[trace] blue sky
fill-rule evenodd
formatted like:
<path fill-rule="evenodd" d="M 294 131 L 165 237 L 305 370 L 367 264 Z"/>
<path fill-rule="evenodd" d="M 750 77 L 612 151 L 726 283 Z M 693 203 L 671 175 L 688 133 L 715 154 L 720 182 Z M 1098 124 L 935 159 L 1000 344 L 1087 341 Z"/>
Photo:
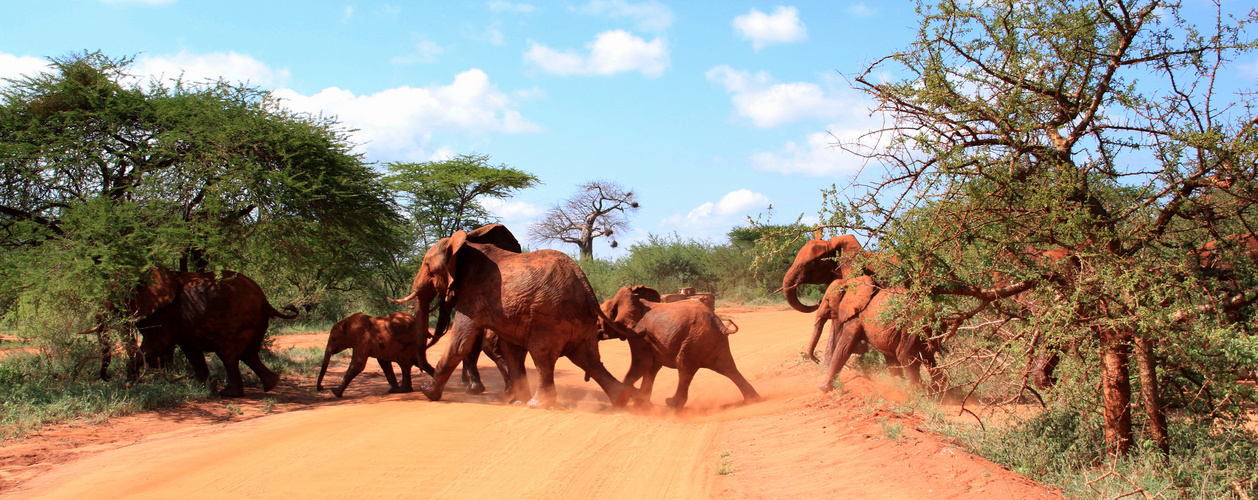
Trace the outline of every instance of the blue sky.
<path fill-rule="evenodd" d="M 773 221 L 815 220 L 823 187 L 848 185 L 862 164 L 830 148 L 834 136 L 851 137 L 875 125 L 866 97 L 850 89 L 844 77 L 910 43 L 917 22 L 910 2 L 670 2 L 626 0 L 579 0 L 572 2 L 397 2 L 121 0 L 42 2 L 0 0 L 0 78 L 41 70 L 47 57 L 94 49 L 113 57 L 136 56 L 136 74 L 243 80 L 274 91 L 292 109 L 337 116 L 346 127 L 360 129 L 353 137 L 370 162 L 425 161 L 474 152 L 537 175 L 545 184 L 490 207 L 524 240 L 530 220 L 573 194 L 577 185 L 590 180 L 611 180 L 637 192 L 642 205 L 617 251 L 597 243 L 595 256 L 621 256 L 628 245 L 652 234 L 723 241 L 729 229 L 773 206 Z"/>

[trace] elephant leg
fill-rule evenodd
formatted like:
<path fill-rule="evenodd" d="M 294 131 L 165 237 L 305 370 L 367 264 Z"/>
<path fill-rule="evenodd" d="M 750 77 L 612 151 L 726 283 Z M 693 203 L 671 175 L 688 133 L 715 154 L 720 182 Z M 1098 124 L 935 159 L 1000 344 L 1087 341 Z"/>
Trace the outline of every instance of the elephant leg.
<path fill-rule="evenodd" d="M 488 331 L 482 343 L 482 352 L 495 363 L 495 365 L 503 378 L 505 386 L 504 393 L 511 393 L 511 382 L 507 365 L 502 352 L 503 347 L 500 340 L 495 336 L 491 339 Z"/>
<path fill-rule="evenodd" d="M 337 353 L 329 346 L 329 348 L 325 349 L 325 354 L 322 361 L 316 382 L 316 391 L 322 391 L 323 388 L 321 383 L 326 373 L 331 357 Z"/>
<path fill-rule="evenodd" d="M 639 346 L 637 339 L 630 341 L 631 360 L 631 364 L 628 371 L 623 379 L 623 383 L 628 386 L 632 386 L 651 369 L 654 359 L 647 346 Z"/>
<path fill-rule="evenodd" d="M 554 378 L 554 367 L 558 356 L 546 349 L 530 349 L 529 354 L 533 360 L 538 373 L 538 387 L 526 405 L 536 408 L 552 408 L 556 402 L 556 392 Z"/>
<path fill-rule="evenodd" d="M 181 349 L 193 370 L 195 380 L 202 384 L 208 383 L 209 371 L 206 361 L 205 354 L 200 350 L 186 346 L 180 346 Z"/>
<path fill-rule="evenodd" d="M 368 357 L 364 350 L 354 349 L 352 354 L 351 361 L 344 375 L 340 386 L 332 390 L 333 394 L 338 398 L 343 397 L 343 393 L 353 379 L 362 372 L 366 365 Z"/>
<path fill-rule="evenodd" d="M 461 382 L 466 388 L 467 394 L 478 395 L 484 393 L 485 389 L 477 366 L 483 346 L 485 333 L 482 331 L 476 335 L 472 348 L 463 360 L 462 365 Z"/>
<path fill-rule="evenodd" d="M 831 330 L 829 335 L 823 360 L 823 363 L 829 363 L 833 356 L 844 322 L 836 320 L 831 323 Z"/>
<path fill-rule="evenodd" d="M 264 392 L 268 392 L 278 384 L 280 377 L 266 366 L 261 360 L 259 352 L 255 350 L 247 351 L 242 359 L 255 373 L 259 377 L 263 384 Z"/>
<path fill-rule="evenodd" d="M 408 393 L 413 392 L 412 379 L 411 373 L 412 369 L 412 365 L 408 363 L 398 363 L 402 380 L 397 392 L 402 393 Z"/>
<path fill-rule="evenodd" d="M 831 358 L 824 378 L 818 387 L 823 392 L 828 392 L 833 389 L 833 382 L 847 361 L 855 347 L 856 343 L 862 340 L 860 318 L 855 318 L 844 323 L 841 333 L 836 343 L 835 351 Z"/>
<path fill-rule="evenodd" d="M 217 352 L 219 358 L 223 363 L 227 378 L 227 384 L 225 388 L 219 392 L 221 397 L 240 397 L 244 395 L 243 386 L 243 378 L 240 369 L 240 357 L 231 353 Z"/>
<path fill-rule="evenodd" d="M 646 407 L 651 405 L 650 400 L 653 391 L 653 387 L 656 377 L 663 365 L 655 363 L 651 357 L 651 360 L 644 369 L 641 386 L 635 397 L 635 405 L 642 407 Z"/>
<path fill-rule="evenodd" d="M 464 321 L 455 320 L 451 333 L 452 338 L 445 354 L 434 368 L 433 380 L 421 384 L 420 390 L 431 401 L 437 401 L 441 399 L 446 384 L 456 368 L 467 356 L 473 346 L 475 332 L 469 327 L 463 325 Z"/>
<path fill-rule="evenodd" d="M 719 356 L 717 360 L 709 366 L 710 369 L 730 379 L 738 387 L 744 398 L 744 403 L 759 402 L 762 398 L 749 382 L 736 367 L 731 353 L 726 352 Z"/>
<path fill-rule="evenodd" d="M 678 363 L 678 385 L 674 396 L 666 399 L 666 406 L 679 410 L 683 408 L 688 399 L 688 390 L 690 385 L 697 370 L 697 367 L 688 364 Z"/>
<path fill-rule="evenodd" d="M 612 376 L 601 362 L 596 339 L 592 335 L 566 355 L 573 363 L 584 371 L 586 375 L 594 379 L 595 381 L 610 399 L 613 408 L 622 408 L 627 405 L 634 392 L 631 386 L 627 386 Z M 551 386 L 550 391 L 553 395 L 553 359 L 551 365 Z M 534 353 L 534 361 L 539 367 L 540 374 L 541 363 Z"/>
<path fill-rule="evenodd" d="M 505 378 L 507 382 L 503 392 L 509 397 L 509 403 L 522 403 L 530 392 L 524 361 L 527 352 L 523 347 L 507 342 L 500 342 L 499 347 L 506 370 Z"/>
<path fill-rule="evenodd" d="M 399 385 L 392 366 L 392 362 L 377 358 L 376 357 L 378 363 L 381 368 L 386 380 L 390 387 L 388 393 L 398 393 Z"/>

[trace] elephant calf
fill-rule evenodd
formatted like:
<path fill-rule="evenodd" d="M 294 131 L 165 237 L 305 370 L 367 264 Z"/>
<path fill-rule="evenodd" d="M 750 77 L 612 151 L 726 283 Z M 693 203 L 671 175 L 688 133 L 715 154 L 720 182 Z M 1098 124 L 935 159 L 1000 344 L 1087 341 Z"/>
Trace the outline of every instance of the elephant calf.
<path fill-rule="evenodd" d="M 744 403 L 758 401 L 761 397 L 738 370 L 733 359 L 727 335 L 734 332 L 727 329 L 724 321 L 705 305 L 697 301 L 684 301 L 669 303 L 658 303 L 659 293 L 647 287 L 640 286 L 632 288 L 622 287 L 614 298 L 601 304 L 604 314 L 622 327 L 640 333 L 642 337 L 628 338 L 631 351 L 631 366 L 623 382 L 629 386 L 642 377 L 641 387 L 635 396 L 635 404 L 648 406 L 656 374 L 662 366 L 678 369 L 679 379 L 676 394 L 666 400 L 669 407 L 682 409 L 688 398 L 689 386 L 698 368 L 707 368 L 728 377 L 737 385 L 744 398 Z M 602 326 L 604 337 L 616 336 L 614 329 Z"/>
<path fill-rule="evenodd" d="M 411 367 L 428 367 L 426 360 L 420 359 L 418 341 L 413 330 L 415 319 L 410 313 L 397 312 L 386 316 L 372 317 L 362 313 L 356 313 L 336 323 L 330 331 L 325 353 L 316 383 L 316 390 L 323 391 L 322 381 L 332 356 L 346 349 L 352 349 L 352 358 L 339 387 L 332 389 L 333 394 L 339 398 L 354 377 L 363 370 L 369 357 L 376 357 L 390 386 L 389 393 L 412 392 Z M 400 386 L 396 379 L 392 367 L 393 361 L 398 364 L 402 374 L 402 382 Z"/>

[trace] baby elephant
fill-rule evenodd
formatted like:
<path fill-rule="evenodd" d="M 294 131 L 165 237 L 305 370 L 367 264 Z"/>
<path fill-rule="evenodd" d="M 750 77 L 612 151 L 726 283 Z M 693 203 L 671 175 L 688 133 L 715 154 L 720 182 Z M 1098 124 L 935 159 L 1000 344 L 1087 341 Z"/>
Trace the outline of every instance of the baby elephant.
<path fill-rule="evenodd" d="M 631 351 L 631 366 L 623 382 L 631 386 L 640 378 L 644 379 L 635 397 L 635 404 L 648 406 L 655 377 L 662 365 L 679 370 L 679 379 L 676 394 L 666 400 L 669 407 L 682 409 L 688 398 L 688 389 L 694 375 L 699 368 L 708 368 L 731 379 L 743 394 L 744 403 L 758 401 L 761 397 L 737 369 L 731 352 L 727 335 L 734 332 L 726 328 L 725 322 L 703 303 L 691 300 L 659 304 L 659 292 L 644 286 L 622 287 L 614 298 L 603 303 L 602 309 L 607 318 L 625 328 L 641 333 L 642 337 L 628 339 Z M 603 336 L 608 338 L 614 334 L 614 329 L 602 326 Z"/>
<path fill-rule="evenodd" d="M 331 390 L 339 399 L 353 378 L 363 371 L 369 356 L 377 359 L 391 388 L 388 393 L 412 392 L 411 367 L 422 367 L 427 365 L 426 360 L 420 360 L 417 339 L 414 334 L 414 315 L 404 312 L 397 312 L 386 316 L 372 317 L 362 313 L 356 313 L 336 323 L 331 330 L 316 385 L 318 391 L 323 390 L 322 381 L 332 356 L 346 349 L 352 349 L 352 358 L 340 386 Z M 393 371 L 391 362 L 397 362 L 402 373 L 402 384 L 398 384 Z"/>

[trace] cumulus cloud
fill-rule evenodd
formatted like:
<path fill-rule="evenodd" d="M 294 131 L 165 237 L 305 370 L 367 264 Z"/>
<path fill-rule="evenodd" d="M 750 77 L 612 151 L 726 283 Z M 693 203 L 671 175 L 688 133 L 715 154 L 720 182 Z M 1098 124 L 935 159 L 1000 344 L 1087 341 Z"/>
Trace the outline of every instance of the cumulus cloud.
<path fill-rule="evenodd" d="M 311 96 L 304 96 L 285 88 L 275 92 L 285 105 L 296 111 L 334 115 L 347 127 L 359 129 L 355 136 L 355 141 L 366 142 L 366 150 L 382 157 L 416 160 L 432 157 L 433 151 L 429 143 L 434 132 L 454 132 L 479 134 L 487 132 L 520 133 L 536 132 L 540 129 L 521 115 L 508 95 L 499 90 L 482 70 L 473 69 L 457 74 L 450 85 L 437 85 L 421 88 L 403 86 L 368 95 L 357 95 L 350 91 L 332 87 Z"/>
<path fill-rule="evenodd" d="M 131 69 L 133 74 L 150 76 L 161 79 L 173 79 L 182 76 L 185 81 L 198 81 L 223 79 L 235 82 L 247 82 L 252 85 L 268 88 L 276 88 L 285 85 L 291 73 L 287 68 L 276 69 L 246 54 L 239 54 L 233 51 L 204 54 L 192 54 L 185 51 L 172 56 L 156 56 L 142 55 L 137 57 Z"/>
<path fill-rule="evenodd" d="M 635 4 L 628 3 L 624 0 L 593 0 L 579 9 L 583 13 L 614 18 L 627 18 L 632 20 L 638 29 L 651 32 L 660 32 L 669 28 L 674 20 L 674 14 L 668 6 L 654 0 Z"/>
<path fill-rule="evenodd" d="M 772 44 L 799 42 L 807 39 L 806 28 L 798 16 L 798 9 L 794 7 L 777 6 L 772 14 L 767 14 L 756 9 L 752 8 L 748 14 L 737 16 L 733 21 L 733 25 L 737 32 L 745 39 L 751 40 L 754 48 L 757 52 L 766 46 Z"/>
<path fill-rule="evenodd" d="M 49 71 L 50 67 L 47 61 L 42 58 L 27 56 L 18 56 L 0 52 L 0 79 L 14 79 L 24 76 L 35 76 L 41 73 Z M 0 81 L 0 86 L 4 86 L 4 82 Z"/>
<path fill-rule="evenodd" d="M 769 207 L 770 201 L 765 195 L 746 189 L 740 189 L 728 193 L 716 202 L 706 202 L 693 209 L 684 216 L 679 214 L 664 219 L 658 226 L 665 231 L 683 231 L 688 234 L 695 234 L 705 236 L 714 236 L 713 231 L 726 229 L 740 217 L 759 213 Z"/>
<path fill-rule="evenodd" d="M 802 143 L 790 141 L 776 151 L 764 151 L 752 153 L 749 158 L 750 165 L 758 170 L 792 175 L 796 174 L 823 177 L 855 174 L 866 164 L 864 159 L 836 147 L 837 143 L 857 145 L 862 149 L 878 146 L 879 137 L 867 135 L 869 131 L 876 129 L 878 124 L 871 118 L 866 118 L 845 123 L 845 126 L 831 125 L 828 132 L 819 132 L 808 134 Z"/>
<path fill-rule="evenodd" d="M 867 104 L 855 98 L 824 90 L 820 85 L 807 82 L 775 83 L 767 73 L 761 72 L 754 74 L 722 65 L 713 68 L 706 72 L 706 79 L 723 87 L 730 93 L 737 115 L 750 119 L 756 127 L 769 128 L 796 122 L 812 120 L 830 120 L 867 109 Z"/>
<path fill-rule="evenodd" d="M 616 73 L 637 71 L 650 78 L 661 76 L 669 65 L 669 52 L 663 39 L 658 37 L 648 42 L 623 30 L 613 30 L 598 34 L 593 42 L 586 45 L 589 50 L 588 56 L 572 51 L 560 51 L 536 42 L 531 42 L 529 48 L 524 55 L 524 60 L 534 64 L 544 71 L 558 75 L 611 75 Z"/>
<path fill-rule="evenodd" d="M 531 203 L 522 201 L 511 201 L 492 198 L 480 198 L 477 202 L 491 214 L 500 219 L 507 226 L 526 226 L 544 212 L 540 207 Z"/>

